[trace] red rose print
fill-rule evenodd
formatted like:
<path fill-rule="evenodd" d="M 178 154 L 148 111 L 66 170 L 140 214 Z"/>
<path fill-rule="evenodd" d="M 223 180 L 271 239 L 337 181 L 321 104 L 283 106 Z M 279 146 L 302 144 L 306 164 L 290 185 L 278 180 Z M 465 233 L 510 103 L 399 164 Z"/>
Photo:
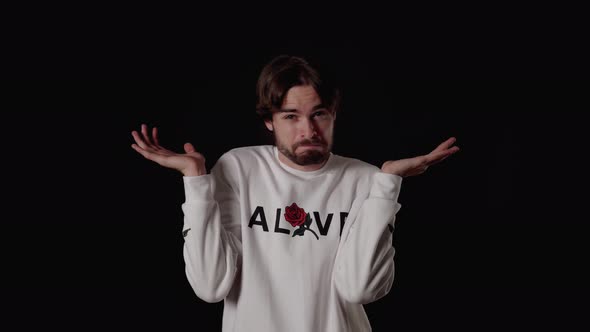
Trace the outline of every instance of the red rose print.
<path fill-rule="evenodd" d="M 298 207 L 296 203 L 292 203 L 292 205 L 285 208 L 285 212 L 284 216 L 287 221 L 294 227 L 300 227 L 294 231 L 292 237 L 296 236 L 304 236 L 305 231 L 309 231 L 319 240 L 318 235 L 309 227 L 312 222 L 310 215 L 302 208 Z"/>
<path fill-rule="evenodd" d="M 306 218 L 306 213 L 304 209 L 303 208 L 299 208 L 296 203 L 294 203 L 290 206 L 286 207 L 286 211 L 284 215 L 285 219 L 294 227 L 300 226 L 301 225 L 305 222 Z"/>

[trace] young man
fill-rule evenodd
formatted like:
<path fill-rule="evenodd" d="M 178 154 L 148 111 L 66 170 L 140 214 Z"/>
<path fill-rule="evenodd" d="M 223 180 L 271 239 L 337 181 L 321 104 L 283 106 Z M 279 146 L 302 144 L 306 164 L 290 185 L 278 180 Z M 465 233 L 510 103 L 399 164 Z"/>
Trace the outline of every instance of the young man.
<path fill-rule="evenodd" d="M 380 299 L 390 291 L 394 277 L 392 234 L 396 214 L 401 206 L 397 201 L 403 177 L 420 174 L 430 166 L 458 151 L 453 138 L 448 139 L 427 155 L 386 162 L 380 168 L 356 159 L 336 155 L 331 152 L 334 128 L 340 97 L 338 90 L 326 85 L 317 71 L 302 58 L 280 55 L 264 67 L 258 82 L 258 113 L 274 136 L 275 144 L 235 148 L 222 155 L 208 175 L 205 166 L 205 159 L 189 142 L 184 145 L 185 153 L 175 153 L 160 146 L 156 127 L 149 133 L 147 126 L 142 125 L 141 132 L 131 132 L 136 143 L 131 146 L 146 158 L 182 172 L 186 199 L 182 206 L 184 214 L 184 256 L 187 278 L 198 297 L 209 303 L 224 300 L 223 331 L 292 331 L 355 332 L 372 330 L 362 305 Z"/>

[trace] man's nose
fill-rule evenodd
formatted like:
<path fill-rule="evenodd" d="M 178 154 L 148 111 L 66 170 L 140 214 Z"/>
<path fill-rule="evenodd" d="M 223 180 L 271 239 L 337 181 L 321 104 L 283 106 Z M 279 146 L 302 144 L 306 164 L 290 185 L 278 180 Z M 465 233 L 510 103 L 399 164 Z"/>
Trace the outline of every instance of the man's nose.
<path fill-rule="evenodd" d="M 300 133 L 302 137 L 306 138 L 310 138 L 318 135 L 318 131 L 317 130 L 314 122 L 310 120 L 305 120 L 307 121 L 303 121 L 302 128 Z"/>

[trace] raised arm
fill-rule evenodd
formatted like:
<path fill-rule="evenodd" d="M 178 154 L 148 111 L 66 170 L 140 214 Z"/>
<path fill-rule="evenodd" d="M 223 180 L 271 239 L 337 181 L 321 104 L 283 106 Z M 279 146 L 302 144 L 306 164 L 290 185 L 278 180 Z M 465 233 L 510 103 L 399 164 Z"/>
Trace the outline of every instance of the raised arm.
<path fill-rule="evenodd" d="M 371 185 L 368 195 L 361 195 L 354 203 L 350 213 L 350 225 L 347 232 L 343 236 L 336 258 L 334 272 L 334 283 L 339 295 L 349 302 L 365 304 L 375 301 L 386 295 L 392 287 L 395 271 L 393 258 L 395 251 L 392 245 L 392 234 L 394 227 L 396 214 L 401 207 L 398 200 L 403 177 L 418 175 L 424 172 L 428 167 L 441 161 L 458 151 L 459 147 L 450 147 L 456 141 L 453 137 L 448 139 L 427 155 L 411 158 L 385 162 L 380 172 L 373 174 Z"/>
<path fill-rule="evenodd" d="M 148 134 L 147 126 L 142 125 L 141 135 L 133 130 L 132 134 L 136 142 L 132 147 L 146 158 L 166 167 L 178 170 L 182 173 L 186 200 L 182 205 L 184 220 L 182 235 L 184 239 L 183 254 L 187 279 L 198 297 L 207 302 L 218 302 L 224 299 L 232 288 L 235 277 L 241 263 L 241 239 L 238 197 L 230 177 L 232 164 L 228 156 L 222 156 L 211 170 L 211 174 L 207 174 L 205 167 L 205 159 L 189 142 L 184 145 L 185 154 L 176 153 L 162 147 L 158 142 L 157 129 L 153 128 L 151 138 Z"/>

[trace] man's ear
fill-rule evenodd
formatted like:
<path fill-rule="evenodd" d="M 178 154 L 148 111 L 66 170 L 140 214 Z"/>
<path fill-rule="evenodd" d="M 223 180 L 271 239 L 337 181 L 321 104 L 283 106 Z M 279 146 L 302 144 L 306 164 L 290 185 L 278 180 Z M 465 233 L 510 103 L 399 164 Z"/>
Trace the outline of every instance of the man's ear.
<path fill-rule="evenodd" d="M 272 132 L 274 129 L 272 122 L 272 120 L 266 120 L 264 121 L 266 126 L 268 130 Z"/>

